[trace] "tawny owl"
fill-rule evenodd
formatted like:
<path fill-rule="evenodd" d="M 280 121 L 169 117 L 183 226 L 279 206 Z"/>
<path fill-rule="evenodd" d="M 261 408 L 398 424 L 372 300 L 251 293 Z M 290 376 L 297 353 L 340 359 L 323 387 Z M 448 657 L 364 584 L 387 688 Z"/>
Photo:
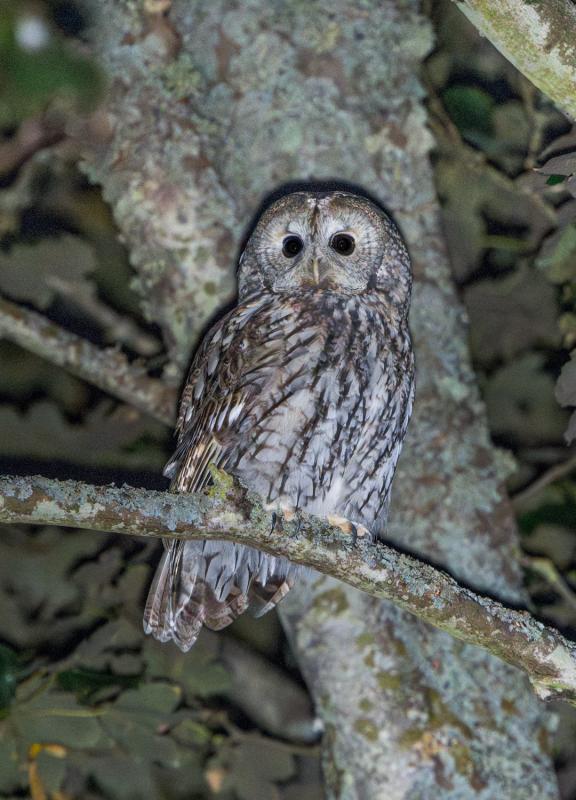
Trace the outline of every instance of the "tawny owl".
<path fill-rule="evenodd" d="M 318 515 L 335 517 L 377 537 L 384 529 L 393 477 L 413 403 L 413 356 L 407 319 L 411 293 L 411 273 L 408 252 L 395 225 L 380 208 L 361 196 L 348 192 L 294 192 L 273 203 L 261 216 L 239 262 L 239 305 L 209 331 L 197 352 L 183 392 L 177 425 L 178 446 L 165 471 L 175 492 L 201 492 L 210 480 L 210 463 L 234 475 L 273 507 L 300 509 Z M 184 652 L 192 646 L 204 624 L 215 631 L 224 627 L 249 607 L 258 616 L 272 608 L 292 588 L 298 568 L 289 562 L 231 542 L 169 541 L 150 591 L 145 614 L 145 630 L 164 642 L 172 638 Z"/>

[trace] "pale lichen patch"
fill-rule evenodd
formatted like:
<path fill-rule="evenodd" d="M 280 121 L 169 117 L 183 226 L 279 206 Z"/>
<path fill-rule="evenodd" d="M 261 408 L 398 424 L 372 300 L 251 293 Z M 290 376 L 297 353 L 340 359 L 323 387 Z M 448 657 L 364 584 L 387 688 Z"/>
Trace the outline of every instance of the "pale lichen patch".
<path fill-rule="evenodd" d="M 364 737 L 370 741 L 376 741 L 378 738 L 378 728 L 371 719 L 363 717 L 356 720 L 353 728 Z"/>
<path fill-rule="evenodd" d="M 100 503 L 82 502 L 84 503 L 79 504 L 77 512 L 79 518 L 82 519 L 93 517 L 102 512 L 107 512 L 106 506 Z"/>
<path fill-rule="evenodd" d="M 58 503 L 48 499 L 41 499 L 36 502 L 32 515 L 34 518 L 41 519 L 47 518 L 56 521 L 60 519 L 65 520 L 68 516 L 68 512 L 59 505 Z"/>

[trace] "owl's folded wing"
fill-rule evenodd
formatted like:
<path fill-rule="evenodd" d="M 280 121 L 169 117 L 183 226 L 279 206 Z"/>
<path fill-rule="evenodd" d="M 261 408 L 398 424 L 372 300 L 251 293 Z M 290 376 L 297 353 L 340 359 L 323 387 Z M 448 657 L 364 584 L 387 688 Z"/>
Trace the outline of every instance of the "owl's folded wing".
<path fill-rule="evenodd" d="M 252 410 L 254 400 L 260 395 L 268 375 L 274 368 L 284 344 L 284 336 L 280 319 L 272 320 L 272 305 L 269 300 L 254 299 L 239 306 L 214 326 L 194 358 L 182 396 L 177 424 L 178 442 L 175 453 L 165 467 L 164 474 L 172 479 L 171 490 L 179 492 L 199 492 L 206 486 L 210 478 L 209 466 L 213 464 L 224 469 L 235 444 L 240 424 Z"/>
<path fill-rule="evenodd" d="M 171 490 L 177 492 L 200 492 L 210 480 L 210 463 L 224 469 L 237 447 L 242 423 L 254 410 L 255 399 L 260 397 L 286 346 L 282 320 L 287 318 L 269 300 L 247 301 L 218 323 L 209 333 L 194 359 L 182 397 L 177 425 L 178 446 L 164 473 L 172 479 Z M 227 625 L 250 606 L 258 614 L 264 613 L 274 606 L 292 587 L 297 568 L 286 561 L 231 542 L 165 540 L 166 549 L 149 594 L 144 617 L 144 630 L 164 642 L 173 639 L 184 652 L 192 646 L 204 624 L 217 631 Z"/>

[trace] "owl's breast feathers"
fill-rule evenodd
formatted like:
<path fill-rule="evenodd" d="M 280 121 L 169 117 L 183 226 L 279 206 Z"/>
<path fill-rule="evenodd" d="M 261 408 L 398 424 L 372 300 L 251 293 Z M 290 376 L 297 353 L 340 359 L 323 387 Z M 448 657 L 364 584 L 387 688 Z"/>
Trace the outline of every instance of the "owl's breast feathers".
<path fill-rule="evenodd" d="M 265 294 L 247 299 L 212 329 L 195 356 L 182 398 L 177 426 L 179 446 L 164 472 L 172 479 L 172 491 L 200 492 L 208 482 L 211 462 L 239 477 L 243 483 L 273 504 L 298 508 L 321 515 L 336 514 L 378 533 L 384 525 L 391 483 L 412 406 L 413 364 L 408 328 L 391 326 L 385 304 L 379 294 L 349 296 L 339 293 L 308 291 L 293 296 Z M 168 541 L 149 594 L 144 619 L 144 630 L 162 641 L 173 639 L 184 652 L 192 646 L 203 625 L 219 631 L 249 607 L 258 616 L 276 605 L 293 585 L 298 569 L 293 563 L 229 541 Z"/>
<path fill-rule="evenodd" d="M 182 399 L 178 423 L 179 440 L 177 450 L 166 469 L 176 491 L 199 491 L 208 483 L 210 462 L 232 473 L 268 501 L 322 515 L 335 512 L 370 529 L 385 516 L 392 479 L 411 410 L 413 383 L 413 358 L 407 325 L 392 328 L 383 298 L 376 292 L 348 296 L 337 292 L 309 291 L 291 295 L 264 294 L 247 299 L 214 327 L 196 355 Z"/>

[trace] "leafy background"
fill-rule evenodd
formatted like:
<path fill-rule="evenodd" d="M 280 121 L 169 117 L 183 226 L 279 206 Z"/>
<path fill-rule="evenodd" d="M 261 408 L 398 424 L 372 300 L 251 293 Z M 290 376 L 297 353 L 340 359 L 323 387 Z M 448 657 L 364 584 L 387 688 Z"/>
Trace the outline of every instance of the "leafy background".
<path fill-rule="evenodd" d="M 205 634 L 186 657 L 141 635 L 141 607 L 158 553 L 155 544 L 87 532 L 3 527 L 0 540 L 0 797 L 38 800 L 184 798 L 318 800 L 321 796 L 317 726 L 302 682 L 274 614 L 255 622 L 241 617 L 224 635 Z M 437 146 L 433 158 L 454 275 L 470 317 L 470 344 L 495 443 L 514 467 L 509 482 L 522 536 L 527 584 L 536 613 L 576 638 L 576 450 L 570 443 L 576 432 L 576 263 L 575 136 L 564 118 L 481 37 L 448 0 L 428 3 L 439 43 L 422 71 Z M 72 1 L 5 2 L 0 15 L 0 268 L 0 295 L 35 309 L 100 346 L 114 344 L 158 375 L 166 362 L 159 334 L 142 316 L 132 285 L 130 263 L 99 190 L 86 182 L 78 166 L 79 152 L 73 132 L 82 124 L 96 136 L 102 124 L 97 104 L 105 92 L 105 79 L 89 56 L 84 42 L 86 18 Z M 0 339 L 0 470 L 8 473 L 45 475 L 164 488 L 161 468 L 171 448 L 171 435 L 159 424 L 10 343 Z M 576 714 L 560 705 L 555 751 L 563 798 L 576 798 Z"/>

